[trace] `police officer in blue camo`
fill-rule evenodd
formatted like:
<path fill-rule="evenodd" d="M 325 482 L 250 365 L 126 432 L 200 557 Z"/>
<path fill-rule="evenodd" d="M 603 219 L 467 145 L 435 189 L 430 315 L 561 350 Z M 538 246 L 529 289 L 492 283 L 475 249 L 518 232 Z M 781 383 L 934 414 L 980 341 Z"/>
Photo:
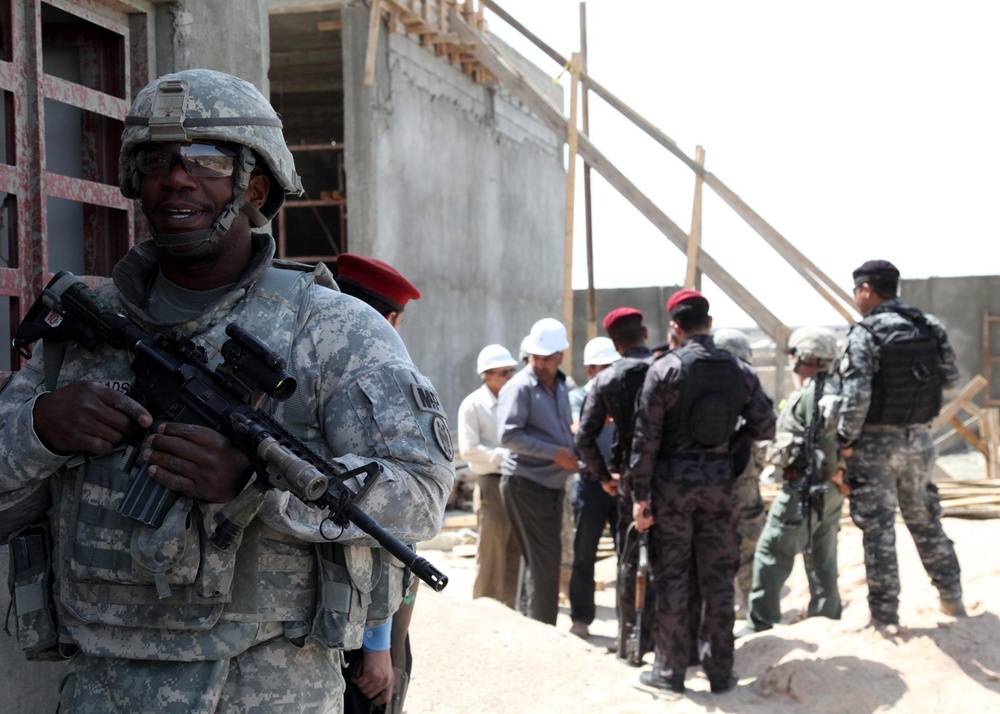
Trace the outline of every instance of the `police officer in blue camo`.
<path fill-rule="evenodd" d="M 875 625 L 898 625 L 898 599 L 900 588 L 895 542 L 895 512 L 897 503 L 931 581 L 940 594 L 942 612 L 955 617 L 965 616 L 959 566 L 952 543 L 943 531 L 938 491 L 931 481 L 931 469 L 937 454 L 930 427 L 942 404 L 943 390 L 957 386 L 959 374 L 956 358 L 942 323 L 897 298 L 899 270 L 887 260 L 869 260 L 854 271 L 854 302 L 865 319 L 852 327 L 840 368 L 844 401 L 838 425 L 838 438 L 847 461 L 847 481 L 850 491 L 850 508 L 853 521 L 862 530 L 871 617 Z"/>
<path fill-rule="evenodd" d="M 244 489 L 253 473 L 246 457 L 223 436 L 206 428 L 169 422 L 152 427 L 152 414 L 128 396 L 133 376 L 128 355 L 103 344 L 91 352 L 71 344 L 57 365 L 42 348 L 6 383 L 0 399 L 0 530 L 45 516 L 45 508 L 25 509 L 42 493 L 50 502 L 58 644 L 50 654 L 76 655 L 60 692 L 60 712 L 341 712 L 342 704 L 341 650 L 360 647 L 363 628 L 386 620 L 402 598 L 402 569 L 355 526 L 346 527 L 332 543 L 320 528 L 326 512 L 305 505 L 286 492 L 272 491 L 232 553 L 211 544 L 215 513 Z M 218 364 L 228 322 L 238 323 L 286 358 L 299 385 L 292 399 L 274 407 L 274 418 L 343 471 L 377 460 L 385 471 L 359 505 L 404 543 L 423 540 L 438 532 L 454 478 L 446 426 L 432 387 L 413 365 L 395 330 L 370 307 L 337 291 L 326 268 L 273 262 L 274 239 L 250 229 L 263 227 L 300 184 L 275 111 L 257 89 L 241 79 L 211 70 L 188 70 L 158 78 L 138 93 L 125 122 L 121 153 L 121 191 L 139 200 L 154 237 L 132 249 L 114 268 L 113 281 L 98 288 L 101 297 L 149 331 L 179 331 L 204 348 L 210 365 Z M 132 474 L 122 470 L 124 445 L 134 439 L 153 479 L 181 494 L 159 527 L 142 525 L 117 513 Z M 30 618 L 20 611 L 16 613 L 19 636 Z"/>
<path fill-rule="evenodd" d="M 789 339 L 789 349 L 800 388 L 789 397 L 779 414 L 775 439 L 767 445 L 766 459 L 782 470 L 784 483 L 769 512 L 766 524 L 756 546 L 746 626 L 737 636 L 770 629 L 781 620 L 780 597 L 782 588 L 792 570 L 796 556 L 808 547 L 811 526 L 812 552 L 804 561 L 811 595 L 807 615 L 840 619 L 841 603 L 837 581 L 837 541 L 844 497 L 843 466 L 839 460 L 836 431 L 840 400 L 839 380 L 833 372 L 839 352 L 835 334 L 827 327 L 802 327 L 793 332 Z M 822 488 L 823 513 L 801 514 L 798 508 L 809 454 L 805 452 L 806 429 L 811 428 L 817 397 L 820 401 L 817 445 L 824 456 L 812 483 Z M 822 395 L 816 396 L 819 372 L 825 372 Z"/>
<path fill-rule="evenodd" d="M 708 301 L 698 291 L 682 290 L 672 296 L 666 305 L 681 346 L 650 365 L 639 397 L 632 453 L 633 516 L 640 532 L 650 530 L 650 553 L 656 604 L 653 670 L 639 676 L 643 684 L 682 693 L 692 646 L 688 605 L 692 593 L 688 582 L 694 562 L 704 607 L 699 640 L 701 663 L 714 694 L 731 690 L 738 682 L 733 673 L 734 578 L 738 562 L 737 503 L 734 491 L 735 471 L 729 445 L 742 418 L 737 438 L 751 441 L 772 438 L 775 424 L 773 405 L 750 366 L 716 347 L 710 333 L 712 323 Z"/>

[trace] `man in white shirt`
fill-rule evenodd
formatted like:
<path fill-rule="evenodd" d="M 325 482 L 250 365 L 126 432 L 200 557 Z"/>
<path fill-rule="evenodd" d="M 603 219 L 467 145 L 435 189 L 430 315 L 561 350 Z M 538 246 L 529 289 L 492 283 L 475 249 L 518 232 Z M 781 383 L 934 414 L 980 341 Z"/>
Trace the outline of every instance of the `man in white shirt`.
<path fill-rule="evenodd" d="M 520 549 L 503 504 L 500 493 L 500 466 L 508 449 L 500 447 L 496 415 L 499 391 L 515 372 L 516 361 L 504 347 L 498 344 L 492 344 L 482 348 L 477 361 L 477 371 L 485 383 L 464 399 L 458 411 L 458 440 L 460 456 L 467 461 L 469 469 L 479 478 L 475 500 L 479 523 L 479 537 L 473 598 L 491 597 L 514 609 L 520 557 Z"/>

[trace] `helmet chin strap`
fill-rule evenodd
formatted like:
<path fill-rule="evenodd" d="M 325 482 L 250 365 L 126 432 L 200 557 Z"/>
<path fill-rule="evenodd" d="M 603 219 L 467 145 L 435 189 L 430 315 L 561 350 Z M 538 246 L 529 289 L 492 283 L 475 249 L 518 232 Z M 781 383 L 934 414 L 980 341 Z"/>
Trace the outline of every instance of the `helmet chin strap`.
<path fill-rule="evenodd" d="M 247 214 L 254 227 L 263 227 L 268 221 L 258 208 L 246 200 L 245 194 L 256 160 L 251 150 L 245 146 L 240 146 L 237 163 L 238 167 L 234 180 L 233 198 L 223 209 L 211 227 L 182 233 L 163 233 L 153 230 L 152 237 L 157 246 L 169 254 L 187 257 L 197 257 L 207 254 L 227 234 L 241 211 Z"/>

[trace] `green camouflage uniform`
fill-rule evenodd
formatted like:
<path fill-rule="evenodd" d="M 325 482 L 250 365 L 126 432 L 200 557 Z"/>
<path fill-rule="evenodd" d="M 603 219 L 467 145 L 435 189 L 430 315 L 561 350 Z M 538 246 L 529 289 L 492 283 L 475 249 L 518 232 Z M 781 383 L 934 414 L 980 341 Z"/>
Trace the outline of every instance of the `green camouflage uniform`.
<path fill-rule="evenodd" d="M 769 629 L 780 621 L 780 591 L 791 572 L 796 555 L 805 551 L 809 541 L 808 519 L 799 514 L 800 482 L 786 481 L 768 513 L 766 525 L 756 547 L 746 627 L 754 631 Z M 822 516 L 812 515 L 812 557 L 805 562 L 810 591 L 809 616 L 821 615 L 839 620 L 841 612 L 841 602 L 837 585 L 837 540 L 844 497 L 830 480 L 837 471 L 836 419 L 839 403 L 839 384 L 834 377 L 824 382 L 824 395 L 820 405 L 823 428 L 818 442 L 824 456 L 821 478 L 824 487 Z M 804 478 L 805 456 L 802 452 L 804 432 L 810 426 L 814 412 L 815 382 L 811 380 L 789 397 L 778 418 L 775 440 L 767 446 L 767 460 L 778 467 L 798 469 L 799 479 Z"/>

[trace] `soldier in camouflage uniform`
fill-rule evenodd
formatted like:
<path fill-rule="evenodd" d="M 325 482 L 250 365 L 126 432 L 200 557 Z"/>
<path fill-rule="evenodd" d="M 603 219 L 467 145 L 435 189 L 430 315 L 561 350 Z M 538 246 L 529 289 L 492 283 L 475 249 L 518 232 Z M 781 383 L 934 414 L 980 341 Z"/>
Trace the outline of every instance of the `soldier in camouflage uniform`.
<path fill-rule="evenodd" d="M 341 649 L 359 647 L 364 626 L 386 620 L 402 598 L 402 569 L 352 524 L 330 542 L 324 514 L 283 491 L 272 490 L 232 553 L 210 543 L 214 513 L 243 490 L 252 474 L 248 459 L 222 435 L 196 426 L 161 422 L 151 433 L 152 415 L 128 396 L 133 379 L 128 354 L 103 345 L 91 352 L 70 344 L 61 365 L 44 364 L 50 350 L 38 350 L 5 387 L 0 399 L 0 529 L 29 516 L 22 505 L 49 494 L 60 653 L 78 653 L 62 686 L 60 712 L 340 712 L 342 705 Z M 217 71 L 189 70 L 158 78 L 138 94 L 126 120 L 121 153 L 121 190 L 126 197 L 139 198 L 154 238 L 136 246 L 114 268 L 113 281 L 98 288 L 102 297 L 149 331 L 179 330 L 205 348 L 211 366 L 217 365 L 227 323 L 237 322 L 286 358 L 299 386 L 292 399 L 277 406 L 273 416 L 339 469 L 348 470 L 376 460 L 386 471 L 359 505 L 404 543 L 424 540 L 438 531 L 454 477 L 447 426 L 431 385 L 416 371 L 394 329 L 368 306 L 335 290 L 327 269 L 272 262 L 275 246 L 271 235 L 250 232 L 274 217 L 286 194 L 301 190 L 273 108 L 251 84 Z M 135 437 L 152 478 L 181 494 L 158 529 L 124 518 L 116 510 L 131 477 L 122 470 L 123 446 Z"/>
<path fill-rule="evenodd" d="M 736 577 L 737 600 L 736 605 L 737 617 L 743 617 L 747 609 L 747 603 L 752 583 L 754 553 L 758 539 L 764 527 L 765 515 L 764 503 L 760 491 L 761 458 L 762 449 L 759 445 L 738 440 L 734 445 L 734 466 L 738 474 L 735 486 L 739 510 L 737 529 L 740 539 L 740 559 Z M 743 331 L 731 328 L 721 328 L 713 332 L 713 340 L 718 348 L 731 354 L 752 366 L 752 349 L 747 336 Z"/>
<path fill-rule="evenodd" d="M 954 616 L 964 616 L 959 564 L 952 543 L 943 531 L 938 493 L 930 478 L 936 450 L 930 430 L 932 421 L 940 409 L 943 389 L 954 387 L 959 379 L 956 357 L 943 327 L 937 319 L 911 307 L 897 296 L 899 271 L 888 261 L 868 261 L 854 271 L 854 301 L 864 319 L 851 329 L 841 367 L 844 400 L 838 426 L 838 437 L 847 461 L 847 483 L 850 489 L 850 508 L 853 521 L 862 530 L 871 617 L 875 625 L 897 625 L 900 586 L 895 545 L 895 511 L 897 502 L 931 581 L 940 593 L 942 612 Z"/>
<path fill-rule="evenodd" d="M 734 491 L 735 472 L 729 446 L 739 419 L 744 419 L 737 438 L 754 441 L 773 437 L 775 421 L 772 402 L 762 389 L 756 374 L 748 365 L 714 346 L 707 300 L 697 291 L 685 290 L 674 294 L 666 304 L 682 346 L 651 364 L 640 395 L 632 450 L 633 516 L 640 531 L 650 530 L 650 553 L 657 607 L 654 635 L 655 660 L 653 670 L 640 675 L 644 684 L 682 693 L 692 644 L 688 608 L 690 591 L 688 579 L 694 561 L 705 608 L 699 639 L 701 662 L 714 694 L 727 691 L 737 684 L 733 669 L 734 578 L 738 562 L 737 503 Z"/>
<path fill-rule="evenodd" d="M 804 327 L 795 331 L 788 341 L 800 388 L 787 399 L 778 418 L 775 439 L 767 445 L 766 459 L 783 470 L 784 483 L 768 514 L 767 523 L 756 547 L 746 627 L 738 634 L 748 634 L 769 629 L 780 621 L 780 592 L 793 567 L 796 555 L 807 550 L 811 527 L 812 537 L 811 552 L 805 562 L 810 591 L 809 615 L 840 619 L 841 602 L 837 585 L 837 540 L 844 497 L 843 468 L 838 459 L 836 428 L 840 399 L 839 380 L 832 374 L 838 354 L 836 336 L 826 327 Z M 799 504 L 808 455 L 803 451 L 805 432 L 812 425 L 817 387 L 816 374 L 825 372 L 820 403 L 821 423 L 817 443 L 823 454 L 822 464 L 813 482 L 822 488 L 821 498 L 823 505 L 822 513 L 801 514 Z"/>

